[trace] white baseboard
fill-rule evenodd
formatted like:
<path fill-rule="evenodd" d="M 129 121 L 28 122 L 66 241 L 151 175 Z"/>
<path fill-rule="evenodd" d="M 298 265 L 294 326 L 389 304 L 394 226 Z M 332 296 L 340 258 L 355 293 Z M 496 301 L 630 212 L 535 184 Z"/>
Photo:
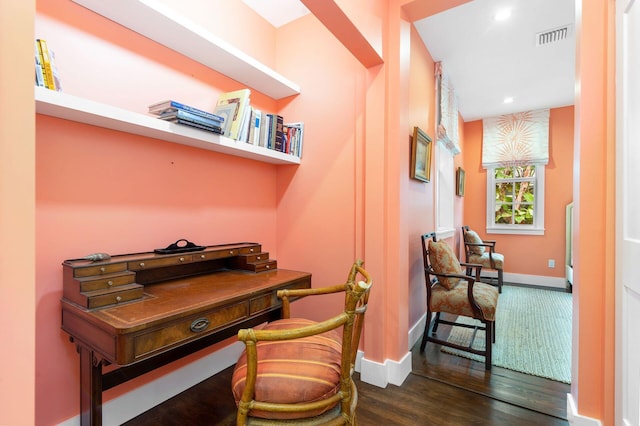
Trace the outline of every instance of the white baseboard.
<path fill-rule="evenodd" d="M 399 361 L 395 361 L 387 359 L 384 363 L 375 362 L 362 357 L 360 360 L 360 380 L 367 383 L 372 384 L 379 387 L 384 388 L 390 383 L 397 386 L 401 385 L 410 373 L 412 368 L 412 364 L 411 352 L 407 352 L 403 358 Z"/>
<path fill-rule="evenodd" d="M 236 342 L 215 352 L 137 388 L 103 404 L 102 411 L 103 417 L 102 422 L 103 426 L 119 425 L 131 419 L 156 406 L 213 375 L 235 364 L 245 345 L 240 342 Z M 78 415 L 59 424 L 61 426 L 75 426 L 80 425 L 80 416 Z"/>
<path fill-rule="evenodd" d="M 554 288 L 561 288 L 563 289 L 567 287 L 567 280 L 563 277 L 555 277 L 532 275 L 503 272 L 503 281 L 506 283 L 523 284 Z M 497 272 L 493 271 L 483 271 L 481 276 L 493 277 L 497 277 Z"/>
<path fill-rule="evenodd" d="M 600 420 L 587 417 L 578 414 L 575 402 L 571 394 L 567 394 L 567 420 L 571 426 L 603 426 Z"/>
<path fill-rule="evenodd" d="M 418 341 L 422 339 L 424 331 L 426 320 L 426 311 L 420 318 L 410 329 L 408 335 L 408 350 L 410 351 Z"/>

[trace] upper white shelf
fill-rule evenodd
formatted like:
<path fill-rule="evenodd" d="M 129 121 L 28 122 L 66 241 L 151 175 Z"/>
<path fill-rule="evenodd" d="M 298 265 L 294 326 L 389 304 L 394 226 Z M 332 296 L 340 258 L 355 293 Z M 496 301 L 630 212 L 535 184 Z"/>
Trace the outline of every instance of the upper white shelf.
<path fill-rule="evenodd" d="M 266 148 L 236 141 L 213 133 L 165 121 L 151 116 L 129 111 L 119 108 L 40 87 L 35 87 L 36 112 L 42 114 L 101 127 L 194 147 L 274 164 L 300 164 L 300 158 Z"/>
<path fill-rule="evenodd" d="M 300 93 L 300 87 L 268 67 L 187 19 L 166 6 L 153 0 L 72 0 L 75 2 L 109 19 L 207 66 L 274 99 L 279 99 Z"/>

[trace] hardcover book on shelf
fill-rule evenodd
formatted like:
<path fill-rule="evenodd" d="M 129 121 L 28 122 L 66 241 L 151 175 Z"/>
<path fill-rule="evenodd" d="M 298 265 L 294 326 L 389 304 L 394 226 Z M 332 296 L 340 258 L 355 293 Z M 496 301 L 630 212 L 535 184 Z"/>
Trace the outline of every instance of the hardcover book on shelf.
<path fill-rule="evenodd" d="M 233 103 L 237 103 L 238 107 L 234 115 L 229 132 L 229 137 L 236 140 L 239 138 L 243 119 L 245 119 L 246 111 L 250 103 L 250 89 L 247 88 L 221 94 L 218 99 L 217 105 L 221 105 Z"/>
<path fill-rule="evenodd" d="M 238 107 L 238 103 L 229 103 L 227 104 L 217 105 L 214 110 L 215 114 L 223 118 L 224 119 L 223 130 L 223 135 L 229 138 L 232 123 Z"/>
<path fill-rule="evenodd" d="M 271 121 L 273 117 L 273 114 L 263 113 L 262 122 L 261 121 L 259 140 L 259 146 L 265 147 L 269 148 L 269 141 L 271 125 Z"/>
<path fill-rule="evenodd" d="M 304 131 L 304 122 L 293 122 L 284 124 L 287 129 L 287 144 L 289 147 L 288 153 L 297 157 L 302 158 L 302 150 Z"/>
<path fill-rule="evenodd" d="M 38 41 L 36 39 L 34 42 L 34 49 L 35 71 L 35 82 L 36 86 L 42 87 L 46 87 L 41 60 Z"/>
<path fill-rule="evenodd" d="M 249 126 L 249 133 L 247 142 L 257 146 L 259 144 L 259 140 L 261 121 L 262 113 L 259 109 L 252 108 L 251 112 L 251 116 Z"/>
<path fill-rule="evenodd" d="M 55 84 L 53 76 L 53 72 L 51 66 L 49 51 L 46 41 L 43 39 L 37 39 L 36 41 L 38 45 L 38 53 L 39 51 L 41 65 L 43 72 L 45 87 L 52 90 L 56 90 Z"/>
<path fill-rule="evenodd" d="M 222 134 L 222 129 L 223 128 L 219 127 L 210 126 L 190 121 L 187 120 L 177 119 L 173 122 L 177 124 L 184 125 L 211 132 L 218 134 Z"/>
<path fill-rule="evenodd" d="M 243 142 L 248 142 L 248 137 L 250 125 L 250 120 L 252 112 L 251 107 L 247 107 L 244 111 L 243 116 L 241 121 L 239 134 L 237 140 Z"/>
<path fill-rule="evenodd" d="M 191 121 L 197 123 L 214 127 L 222 128 L 224 121 L 223 117 L 218 117 L 214 119 L 195 114 L 190 112 L 179 109 L 175 111 L 168 111 L 160 115 L 159 118 L 165 120 L 174 121 L 178 119 L 186 121 Z"/>
<path fill-rule="evenodd" d="M 271 125 L 271 137 L 273 142 L 272 145 L 272 149 L 280 152 L 284 152 L 283 145 L 283 117 L 277 114 L 273 114 L 273 119 Z"/>
<path fill-rule="evenodd" d="M 196 115 L 214 120 L 220 121 L 222 119 L 219 115 L 195 108 L 191 106 L 184 104 L 174 100 L 167 100 L 153 104 L 148 106 L 149 113 L 154 115 L 161 116 L 164 114 L 169 114 L 175 112 L 179 110 L 185 111 Z"/>

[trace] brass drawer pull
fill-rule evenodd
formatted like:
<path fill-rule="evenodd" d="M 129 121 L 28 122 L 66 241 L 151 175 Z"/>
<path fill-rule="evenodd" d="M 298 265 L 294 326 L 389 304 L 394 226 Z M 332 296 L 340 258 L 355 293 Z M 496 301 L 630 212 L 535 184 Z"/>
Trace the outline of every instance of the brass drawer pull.
<path fill-rule="evenodd" d="M 192 332 L 201 332 L 207 329 L 209 325 L 209 320 L 206 318 L 201 318 L 194 320 L 191 324 L 190 328 Z"/>

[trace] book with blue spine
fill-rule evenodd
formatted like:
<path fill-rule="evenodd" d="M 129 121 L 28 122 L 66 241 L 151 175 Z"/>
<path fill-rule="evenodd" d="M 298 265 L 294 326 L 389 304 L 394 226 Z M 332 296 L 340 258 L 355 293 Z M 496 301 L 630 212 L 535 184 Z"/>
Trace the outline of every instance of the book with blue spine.
<path fill-rule="evenodd" d="M 222 134 L 222 129 L 223 128 L 219 127 L 210 126 L 190 121 L 178 119 L 173 123 L 184 125 L 218 134 Z"/>
<path fill-rule="evenodd" d="M 222 120 L 222 117 L 212 113 L 201 110 L 185 104 L 183 104 L 174 100 L 169 100 L 153 104 L 148 107 L 149 113 L 160 116 L 160 115 L 171 112 L 175 112 L 179 110 L 185 111 L 203 117 L 209 118 L 215 120 Z"/>
<path fill-rule="evenodd" d="M 210 126 L 222 128 L 224 121 L 224 117 L 214 116 L 218 119 L 214 119 L 207 117 L 202 116 L 183 110 L 179 109 L 175 111 L 169 111 L 164 113 L 159 116 L 159 118 L 164 120 L 173 121 L 178 120 L 189 121 Z"/>

